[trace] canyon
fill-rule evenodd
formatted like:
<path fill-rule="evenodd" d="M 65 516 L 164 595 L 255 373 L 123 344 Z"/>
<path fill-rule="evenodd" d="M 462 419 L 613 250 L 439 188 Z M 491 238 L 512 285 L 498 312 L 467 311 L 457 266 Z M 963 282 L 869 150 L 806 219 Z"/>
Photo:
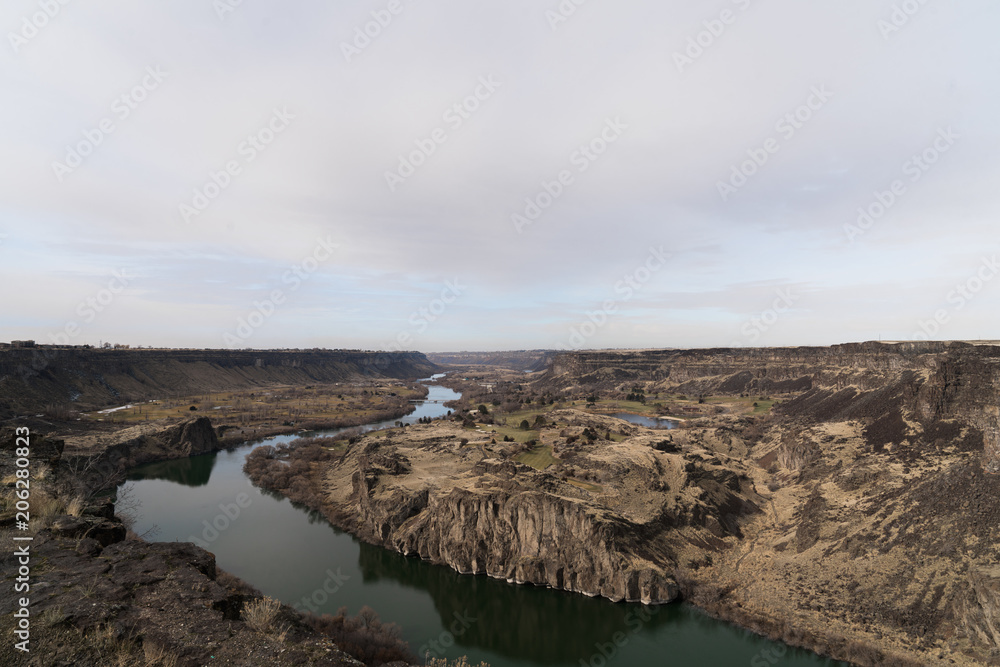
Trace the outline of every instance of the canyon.
<path fill-rule="evenodd" d="M 1000 348 L 959 343 L 862 343 L 825 348 L 601 351 L 555 353 L 546 372 L 530 382 L 508 383 L 545 421 L 531 426 L 530 443 L 501 441 L 502 428 L 474 405 L 503 385 L 472 377 L 454 419 L 371 435 L 331 448 L 255 452 L 247 467 L 257 482 L 287 494 L 291 491 L 269 475 L 276 467 L 298 464 L 311 489 L 299 494 L 336 524 L 369 542 L 466 572 L 623 600 L 657 603 L 682 598 L 757 632 L 860 665 L 999 664 L 1000 492 L 997 409 L 1000 378 Z M 685 410 L 679 429 L 648 430 L 598 412 L 605 398 L 620 402 L 641 393 L 647 402 Z M 548 463 L 533 467 L 518 461 L 528 448 L 545 448 Z"/>
<path fill-rule="evenodd" d="M 372 544 L 462 572 L 651 606 L 683 599 L 754 632 L 858 665 L 1000 665 L 1000 400 L 1000 347 L 962 343 L 866 343 L 820 348 L 592 351 L 545 353 L 545 370 L 522 373 L 542 357 L 527 352 L 514 370 L 491 366 L 489 356 L 447 357 L 467 363 L 445 383 L 464 393 L 449 417 L 377 432 L 260 447 L 245 462 L 253 483 L 322 512 L 329 521 Z M 30 350 L 0 351 L 4 408 L 11 414 L 37 409 L 59 397 L 75 396 L 78 406 L 104 407 L 178 386 L 192 392 L 373 378 L 423 376 L 441 368 L 419 353 L 395 353 L 380 360 L 345 352 L 92 351 L 71 355 L 66 367 L 25 370 Z M 198 454 L 223 446 L 209 418 L 201 418 L 120 427 L 55 424 L 31 417 L 54 483 L 92 489 L 137 463 Z M 92 519 L 60 518 L 46 532 L 48 548 L 80 549 L 79 535 L 99 536 L 75 557 L 90 558 L 121 541 L 107 510 L 91 510 Z M 231 587 L 228 598 L 206 582 L 222 620 L 248 594 Z M 647 428 L 613 416 L 628 412 L 673 419 L 674 428 Z M 122 559 L 146 547 L 129 544 L 108 553 Z M 208 577 L 197 550 L 182 557 Z"/>

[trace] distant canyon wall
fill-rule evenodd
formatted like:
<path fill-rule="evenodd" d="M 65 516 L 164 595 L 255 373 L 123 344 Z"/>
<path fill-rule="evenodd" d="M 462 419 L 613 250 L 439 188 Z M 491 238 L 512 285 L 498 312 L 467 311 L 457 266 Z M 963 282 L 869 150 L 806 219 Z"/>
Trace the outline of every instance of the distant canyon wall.
<path fill-rule="evenodd" d="M 345 350 L 302 350 L 280 351 L 236 350 L 109 350 L 77 348 L 37 347 L 0 350 L 0 418 L 40 411 L 48 405 L 69 406 L 85 410 L 133 401 L 280 384 L 301 384 L 346 381 L 356 377 L 414 379 L 427 376 L 437 370 L 437 366 L 419 352 L 372 352 Z"/>
<path fill-rule="evenodd" d="M 926 425 L 953 419 L 982 433 L 984 469 L 1000 473 L 1000 347 L 954 342 L 923 342 L 889 343 L 868 342 L 821 347 L 769 348 L 730 348 L 687 350 L 589 351 L 559 353 L 552 358 L 546 383 L 554 389 L 589 388 L 615 391 L 639 382 L 649 391 L 667 391 L 693 395 L 798 394 L 801 398 L 780 409 L 784 413 L 831 420 L 861 419 L 877 427 L 902 410 Z"/>

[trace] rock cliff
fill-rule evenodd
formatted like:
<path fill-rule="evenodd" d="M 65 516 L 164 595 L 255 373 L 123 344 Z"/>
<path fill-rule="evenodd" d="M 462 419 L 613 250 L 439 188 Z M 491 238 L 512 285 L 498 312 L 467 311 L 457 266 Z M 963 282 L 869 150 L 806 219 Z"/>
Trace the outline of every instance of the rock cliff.
<path fill-rule="evenodd" d="M 468 573 L 483 574 L 517 583 L 528 583 L 612 599 L 656 604 L 676 600 L 679 590 L 672 573 L 678 564 L 741 534 L 741 525 L 759 511 L 760 500 L 738 462 L 723 465 L 720 456 L 684 439 L 668 447 L 656 436 L 638 436 L 626 443 L 599 443 L 561 451 L 559 456 L 573 465 L 554 474 L 512 461 L 519 443 L 494 443 L 492 437 L 480 433 L 473 444 L 462 444 L 463 429 L 459 424 L 437 423 L 408 427 L 402 440 L 369 434 L 338 458 L 318 445 L 290 451 L 293 470 L 304 461 L 320 461 L 306 477 L 314 493 L 294 495 L 303 477 L 286 475 L 285 452 L 263 448 L 249 457 L 246 469 L 255 482 L 323 510 L 332 521 L 366 541 Z M 579 432 L 596 420 L 608 427 L 620 427 L 621 421 L 565 409 L 552 414 L 553 437 L 561 427 Z"/>
<path fill-rule="evenodd" d="M 44 346 L 36 348 L 0 349 L 0 419 L 18 414 L 39 412 L 48 405 L 68 406 L 86 410 L 134 401 L 278 384 L 297 385 L 344 381 L 357 377 L 414 379 L 427 376 L 438 369 L 420 352 L 370 352 L 343 350 L 261 351 L 255 350 L 110 350 Z"/>

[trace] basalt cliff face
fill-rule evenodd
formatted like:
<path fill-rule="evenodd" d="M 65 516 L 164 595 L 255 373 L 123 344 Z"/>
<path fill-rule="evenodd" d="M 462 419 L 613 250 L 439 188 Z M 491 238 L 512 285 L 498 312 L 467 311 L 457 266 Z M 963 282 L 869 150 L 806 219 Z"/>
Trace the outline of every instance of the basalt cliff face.
<path fill-rule="evenodd" d="M 268 351 L 246 350 L 109 350 L 44 346 L 0 350 L 0 418 L 40 411 L 49 405 L 68 406 L 83 410 L 135 401 L 278 384 L 295 385 L 344 381 L 360 377 L 414 379 L 427 376 L 438 369 L 420 352 L 372 352 L 341 350 Z"/>
<path fill-rule="evenodd" d="M 462 573 L 483 574 L 517 583 L 530 583 L 612 599 L 653 603 L 675 600 L 678 589 L 667 570 L 651 561 L 630 534 L 638 531 L 626 519 L 598 507 L 589 507 L 574 499 L 538 490 L 532 479 L 522 485 L 512 480 L 519 474 L 530 479 L 534 473 L 528 467 L 504 466 L 494 459 L 483 459 L 472 469 L 480 488 L 452 488 L 444 494 L 437 487 L 414 489 L 393 483 L 394 470 L 380 464 L 386 460 L 382 456 L 362 462 L 352 479 L 352 500 L 356 505 L 356 533 L 365 539 L 400 552 L 449 566 Z"/>
<path fill-rule="evenodd" d="M 603 597 L 652 604 L 676 600 L 679 590 L 673 574 L 679 563 L 704 556 L 730 538 L 742 536 L 742 526 L 761 511 L 762 498 L 753 491 L 745 466 L 709 451 L 686 437 L 658 437 L 614 419 L 572 410 L 551 412 L 553 445 L 559 431 L 578 434 L 572 445 L 554 447 L 563 464 L 557 472 L 538 470 L 513 459 L 523 446 L 518 443 L 499 443 L 485 433 L 472 433 L 476 443 L 460 442 L 470 431 L 450 422 L 409 426 L 401 437 L 368 435 L 339 456 L 315 445 L 291 451 L 291 466 L 279 452 L 263 447 L 248 459 L 247 470 L 255 482 L 320 509 L 335 523 L 368 542 L 469 573 Z M 587 429 L 621 429 L 635 436 L 624 442 L 577 442 L 580 433 Z M 723 448 L 728 435 L 711 433 L 706 437 Z M 692 456 L 681 451 L 690 444 Z"/>

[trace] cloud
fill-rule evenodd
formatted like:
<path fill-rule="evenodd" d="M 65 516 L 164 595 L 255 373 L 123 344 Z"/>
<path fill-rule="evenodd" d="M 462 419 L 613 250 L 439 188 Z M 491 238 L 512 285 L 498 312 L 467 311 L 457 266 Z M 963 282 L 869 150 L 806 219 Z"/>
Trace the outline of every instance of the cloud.
<path fill-rule="evenodd" d="M 999 9 L 985 0 L 953 5 L 928 4 L 896 27 L 892 3 L 855 0 L 828 5 L 740 0 L 715 4 L 589 1 L 563 20 L 552 19 L 560 4 L 519 0 L 485 8 L 449 0 L 431 5 L 406 1 L 389 20 L 383 2 L 358 5 L 242 3 L 220 17 L 211 4 L 186 0 L 161 6 L 71 3 L 26 39 L 37 3 L 18 0 L 0 10 L 9 48 L 0 54 L 3 126 L 0 172 L 0 276 L 8 286 L 1 338 L 44 338 L 122 266 L 136 270 L 135 284 L 81 331 L 80 342 L 221 346 L 223 334 L 270 290 L 288 288 L 281 278 L 327 236 L 341 246 L 247 343 L 256 346 L 377 346 L 413 329 L 409 318 L 456 276 L 470 288 L 411 341 L 420 350 L 554 347 L 654 246 L 668 248 L 671 261 L 591 339 L 597 346 L 725 345 L 786 286 L 801 290 L 801 300 L 758 341 L 770 344 L 822 344 L 874 337 L 903 338 L 994 245 L 1000 88 L 993 71 L 1000 47 L 988 32 Z M 979 336 L 997 299 L 990 285 L 940 333 L 949 339 Z M 858 237 L 844 231 L 897 179 L 906 179 L 906 193 Z M 904 165 L 931 147 L 941 128 L 953 128 L 960 138 L 913 182 Z M 520 234 L 511 218 L 534 203 L 546 204 Z M 400 171 L 401 159 L 414 168 L 393 191 L 385 174 Z M 616 119 L 626 127 L 614 141 L 601 141 L 605 126 Z M 208 203 L 186 222 L 182 207 L 200 196 Z M 86 151 L 69 174 L 52 167 Z M 271 124 L 276 112 L 292 116 L 279 133 Z M 723 199 L 719 183 L 741 183 Z M 572 181 L 550 196 L 564 171 Z M 165 73 L 152 87 L 149 68 Z M 817 88 L 831 94 L 816 105 Z"/>

